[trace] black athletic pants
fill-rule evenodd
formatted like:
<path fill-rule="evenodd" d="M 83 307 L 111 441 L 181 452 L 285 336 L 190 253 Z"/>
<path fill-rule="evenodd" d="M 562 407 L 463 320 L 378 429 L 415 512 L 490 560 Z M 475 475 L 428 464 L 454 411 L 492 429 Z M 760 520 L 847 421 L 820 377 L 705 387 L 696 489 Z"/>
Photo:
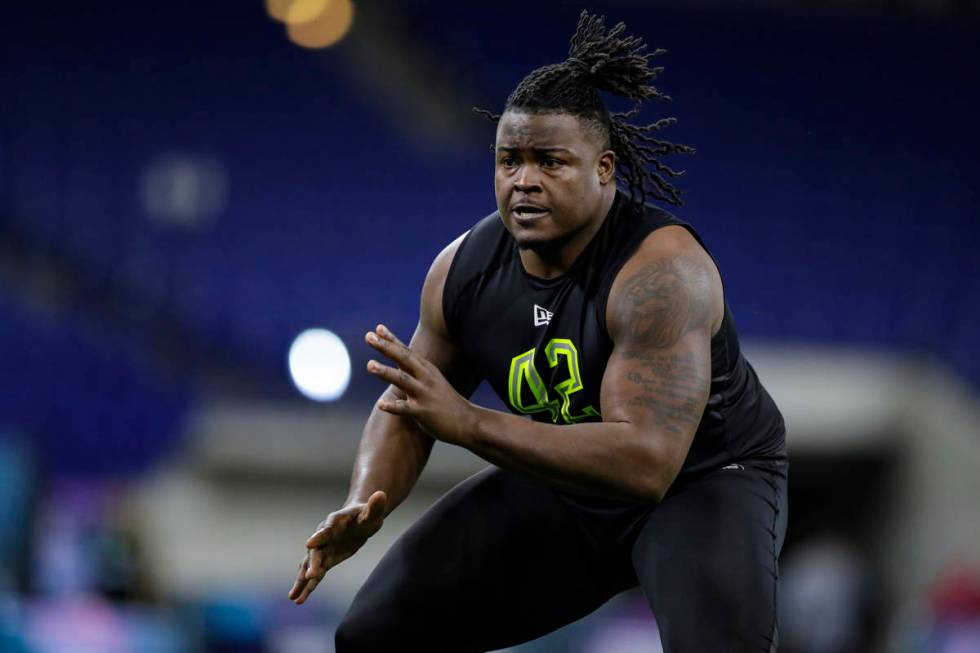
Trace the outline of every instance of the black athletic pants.
<path fill-rule="evenodd" d="M 776 635 L 777 560 L 786 526 L 786 464 L 782 461 L 748 461 L 692 478 L 680 478 L 658 505 L 585 504 L 528 477 L 491 467 L 463 482 L 443 497 L 392 546 L 360 590 L 336 633 L 336 653 L 411 651 L 447 653 L 496 650 L 536 638 L 588 614 L 621 591 L 639 584 L 657 620 L 665 653 L 774 652 Z"/>

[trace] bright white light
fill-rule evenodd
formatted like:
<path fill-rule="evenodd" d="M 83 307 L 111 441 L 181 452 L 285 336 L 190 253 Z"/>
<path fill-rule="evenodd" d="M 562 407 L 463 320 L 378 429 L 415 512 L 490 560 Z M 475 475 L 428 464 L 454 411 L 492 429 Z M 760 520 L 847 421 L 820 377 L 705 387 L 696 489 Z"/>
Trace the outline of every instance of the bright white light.
<path fill-rule="evenodd" d="M 340 398 L 348 387 L 351 375 L 351 362 L 347 349 L 341 339 L 330 331 L 323 329 L 309 329 L 299 334 L 293 342 L 289 350 L 288 363 L 292 380 L 300 392 L 309 398 L 318 401 L 332 401 Z"/>

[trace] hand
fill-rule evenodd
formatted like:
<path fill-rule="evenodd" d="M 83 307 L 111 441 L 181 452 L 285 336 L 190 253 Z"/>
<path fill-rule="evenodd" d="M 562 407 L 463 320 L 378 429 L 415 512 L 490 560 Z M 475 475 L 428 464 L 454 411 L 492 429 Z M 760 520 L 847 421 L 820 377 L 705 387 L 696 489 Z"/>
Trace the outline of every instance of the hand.
<path fill-rule="evenodd" d="M 366 540 L 380 529 L 385 515 L 387 496 L 383 491 L 376 491 L 364 502 L 353 503 L 329 515 L 306 542 L 307 554 L 301 562 L 298 576 L 287 597 L 298 605 L 304 603 L 317 586 L 329 569 L 351 556 L 363 545 Z"/>
<path fill-rule="evenodd" d="M 379 325 L 375 330 L 367 333 L 365 339 L 370 346 L 397 364 L 397 368 L 372 360 L 367 363 L 367 370 L 375 376 L 392 384 L 396 389 L 396 398 L 387 393 L 377 403 L 379 409 L 392 414 L 413 418 L 428 434 L 437 439 L 454 444 L 463 444 L 473 430 L 476 418 L 473 404 L 460 396 L 436 366 L 407 347 L 385 325 Z"/>

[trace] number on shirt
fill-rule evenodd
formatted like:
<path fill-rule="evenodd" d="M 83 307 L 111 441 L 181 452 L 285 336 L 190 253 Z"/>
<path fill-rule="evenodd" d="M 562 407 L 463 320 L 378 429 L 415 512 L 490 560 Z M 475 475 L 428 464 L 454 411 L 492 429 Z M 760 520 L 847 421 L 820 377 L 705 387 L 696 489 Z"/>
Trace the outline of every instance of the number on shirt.
<path fill-rule="evenodd" d="M 557 384 L 553 389 L 559 398 L 552 399 L 545 384 L 535 366 L 534 361 L 536 350 L 532 349 L 514 357 L 511 363 L 508 380 L 508 393 L 511 406 L 519 412 L 526 414 L 549 412 L 552 421 L 557 422 L 560 416 L 566 423 L 573 423 L 601 416 L 593 406 L 586 406 L 581 415 L 572 415 L 570 409 L 571 395 L 583 389 L 577 350 L 570 339 L 556 338 L 550 341 L 545 348 L 545 354 L 550 367 L 555 368 L 564 360 L 569 375 L 567 379 Z M 522 398 L 522 388 L 526 385 L 535 401 L 525 404 Z"/>

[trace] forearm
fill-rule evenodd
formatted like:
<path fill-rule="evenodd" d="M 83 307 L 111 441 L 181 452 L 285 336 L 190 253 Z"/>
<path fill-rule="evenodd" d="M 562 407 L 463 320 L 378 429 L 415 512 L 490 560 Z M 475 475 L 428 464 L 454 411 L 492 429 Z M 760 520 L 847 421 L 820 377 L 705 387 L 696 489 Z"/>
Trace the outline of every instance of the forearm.
<path fill-rule="evenodd" d="M 536 422 L 510 414 L 474 406 L 474 422 L 468 437 L 458 443 L 496 465 L 542 478 L 561 489 L 611 498 L 638 500 L 659 500 L 677 473 L 656 450 L 654 438 L 627 422 L 598 422 L 567 425 L 556 425 Z"/>
<path fill-rule="evenodd" d="M 386 413 L 374 407 L 366 423 L 353 469 L 350 490 L 346 504 L 365 501 L 374 491 L 383 490 L 387 495 L 387 512 L 394 510 L 410 492 L 426 464 L 434 442 L 412 419 Z"/>

